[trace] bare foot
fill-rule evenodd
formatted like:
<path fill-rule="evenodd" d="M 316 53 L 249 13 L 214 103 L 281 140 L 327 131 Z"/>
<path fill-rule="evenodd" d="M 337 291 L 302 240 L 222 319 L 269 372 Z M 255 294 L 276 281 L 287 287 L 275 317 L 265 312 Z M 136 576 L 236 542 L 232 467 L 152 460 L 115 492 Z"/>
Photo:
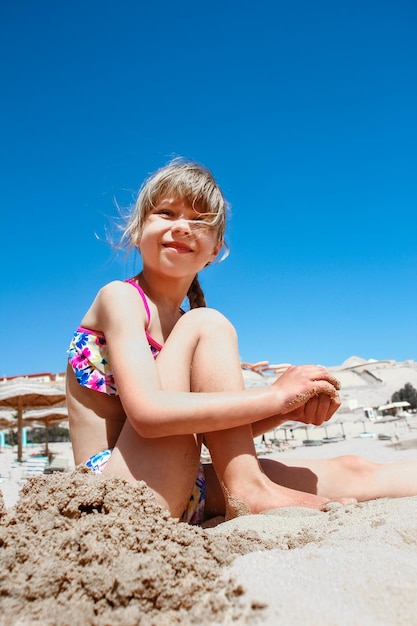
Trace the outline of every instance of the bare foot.
<path fill-rule="evenodd" d="M 271 482 L 263 486 L 263 489 L 257 489 L 255 494 L 253 491 L 249 494 L 242 495 L 230 494 L 225 487 L 226 501 L 226 514 L 225 519 L 228 520 L 242 515 L 257 514 L 272 509 L 290 507 L 301 507 L 319 510 L 327 510 L 329 502 L 337 502 L 344 505 L 353 504 L 357 502 L 355 498 L 341 498 L 336 500 L 332 500 L 313 494 L 290 489 Z"/>

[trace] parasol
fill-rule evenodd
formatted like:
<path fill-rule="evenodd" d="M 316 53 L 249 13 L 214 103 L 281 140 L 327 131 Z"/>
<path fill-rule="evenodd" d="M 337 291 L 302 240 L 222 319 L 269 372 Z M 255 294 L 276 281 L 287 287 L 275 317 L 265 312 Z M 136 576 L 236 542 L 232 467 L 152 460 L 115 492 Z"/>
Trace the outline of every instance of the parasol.
<path fill-rule="evenodd" d="M 45 427 L 45 453 L 47 457 L 49 453 L 48 440 L 48 429 L 53 426 L 57 426 L 68 419 L 68 412 L 66 407 L 52 407 L 45 409 L 38 409 L 25 411 L 23 415 L 23 423 L 31 422 L 33 426 L 41 425 Z"/>
<path fill-rule="evenodd" d="M 41 408 L 47 408 L 53 406 L 64 406 L 66 398 L 64 384 L 59 384 L 55 381 L 36 382 L 27 377 L 17 377 L 0 381 L 0 407 L 7 407 L 17 411 L 18 447 L 17 462 L 22 463 L 22 439 L 23 417 L 23 411 L 30 409 Z"/>

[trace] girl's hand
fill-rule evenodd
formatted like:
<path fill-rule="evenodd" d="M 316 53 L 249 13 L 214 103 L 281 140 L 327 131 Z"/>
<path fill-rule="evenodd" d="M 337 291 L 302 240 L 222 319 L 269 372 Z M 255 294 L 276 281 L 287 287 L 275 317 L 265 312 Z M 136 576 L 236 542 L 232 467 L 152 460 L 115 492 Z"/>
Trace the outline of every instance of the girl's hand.
<path fill-rule="evenodd" d="M 290 366 L 271 387 L 280 392 L 280 396 L 284 403 L 281 413 L 285 414 L 288 419 L 292 419 L 309 424 L 319 425 L 330 418 L 340 406 L 340 399 L 337 392 L 340 388 L 340 382 L 322 366 L 308 365 L 304 366 Z"/>
<path fill-rule="evenodd" d="M 333 398 L 324 394 L 320 394 L 320 395 L 313 397 L 302 406 L 285 415 L 287 419 L 317 426 L 319 426 L 324 422 L 328 422 L 341 405 L 340 397 L 337 395 Z"/>

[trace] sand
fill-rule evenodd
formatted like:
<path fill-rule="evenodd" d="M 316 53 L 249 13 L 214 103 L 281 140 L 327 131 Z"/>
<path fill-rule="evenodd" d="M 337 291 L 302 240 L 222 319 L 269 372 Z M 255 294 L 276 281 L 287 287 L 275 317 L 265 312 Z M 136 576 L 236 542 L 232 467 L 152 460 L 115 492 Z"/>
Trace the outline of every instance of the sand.
<path fill-rule="evenodd" d="M 244 533 L 246 529 L 257 532 L 263 539 L 275 539 L 278 548 L 236 558 L 226 572 L 243 585 L 250 600 L 268 605 L 262 613 L 262 625 L 275 626 L 279 623 L 296 626 L 321 624 L 325 626 L 380 625 L 417 625 L 417 498 L 403 498 L 395 500 L 385 499 L 347 507 L 336 507 L 328 513 L 309 511 L 305 509 L 288 509 L 272 514 L 240 518 L 236 524 L 233 520 L 224 524 L 221 532 Z"/>
<path fill-rule="evenodd" d="M 236 619 L 242 620 L 253 610 L 248 602 L 239 601 L 244 591 L 228 577 L 222 576 L 223 568 L 232 562 L 233 556 L 246 550 L 239 536 L 232 542 L 222 537 L 212 537 L 201 529 L 183 524 L 169 517 L 154 500 L 153 495 L 143 482 L 133 486 L 120 479 L 97 476 L 84 468 L 63 474 L 59 473 L 31 478 L 23 488 L 16 506 L 9 511 L 3 508 L 0 532 L 1 561 L 0 588 L 0 620 L 2 624 L 58 624 L 62 625 L 107 624 L 117 625 L 214 624 Z"/>
<path fill-rule="evenodd" d="M 280 623 L 297 626 L 417 625 L 417 498 L 384 499 L 350 506 L 332 504 L 326 513 L 301 508 L 276 510 L 257 516 L 249 515 L 204 529 L 181 524 L 167 516 L 157 504 L 144 483 L 132 486 L 119 479 L 109 479 L 79 470 L 38 476 L 25 483 L 14 506 L 0 505 L 0 624 L 5 626 L 34 624 L 53 625 L 146 625 L 197 624 L 203 626 L 222 624 L 258 624 L 270 626 Z M 316 448 L 299 447 L 275 455 L 278 460 L 289 461 L 296 456 L 322 457 L 357 452 L 375 460 L 394 461 L 417 459 L 417 433 L 413 430 L 394 443 L 370 438 L 353 437 L 345 441 Z"/>

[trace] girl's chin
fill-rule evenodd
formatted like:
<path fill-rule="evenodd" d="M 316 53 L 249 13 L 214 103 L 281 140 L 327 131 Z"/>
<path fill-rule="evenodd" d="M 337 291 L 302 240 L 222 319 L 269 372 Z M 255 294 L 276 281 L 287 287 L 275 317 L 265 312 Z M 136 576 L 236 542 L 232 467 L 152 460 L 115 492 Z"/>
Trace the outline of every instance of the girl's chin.
<path fill-rule="evenodd" d="M 155 270 L 151 270 L 153 274 L 159 275 L 162 278 L 177 280 L 192 281 L 196 274 L 203 268 L 195 267 L 192 268 L 188 267 L 179 267 L 178 264 L 165 264 L 162 266 Z"/>

